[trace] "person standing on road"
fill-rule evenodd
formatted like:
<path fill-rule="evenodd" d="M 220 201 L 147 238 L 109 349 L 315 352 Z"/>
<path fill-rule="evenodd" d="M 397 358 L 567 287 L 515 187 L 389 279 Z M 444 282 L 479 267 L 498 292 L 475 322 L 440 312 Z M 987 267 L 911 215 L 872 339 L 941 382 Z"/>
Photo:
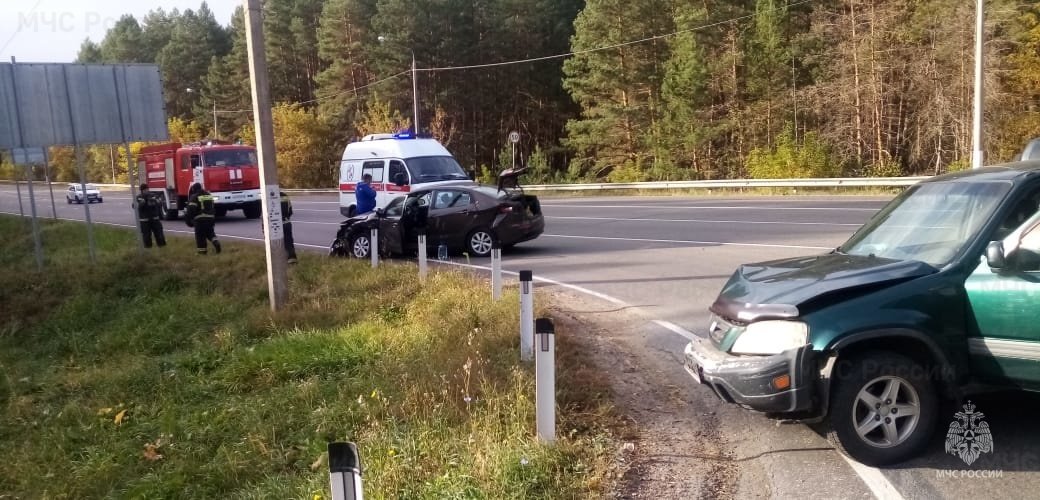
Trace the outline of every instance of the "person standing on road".
<path fill-rule="evenodd" d="M 143 237 L 144 246 L 148 249 L 152 247 L 153 236 L 158 247 L 164 247 L 166 244 L 162 225 L 160 221 L 160 210 L 163 209 L 161 201 L 149 191 L 149 187 L 146 183 L 142 183 L 139 187 L 139 194 L 136 196 L 134 206 L 138 215 L 140 230 Z"/>
<path fill-rule="evenodd" d="M 284 192 L 279 192 L 283 226 L 284 245 L 288 259 L 288 264 L 295 264 L 298 262 L 294 244 L 291 218 L 293 211 L 291 201 L 288 195 Z"/>
<path fill-rule="evenodd" d="M 362 182 L 358 183 L 356 188 L 357 208 L 356 214 L 359 215 L 373 211 L 376 207 L 376 199 L 377 195 L 375 190 L 370 186 L 372 178 L 371 174 L 366 173 L 362 177 Z"/>
<path fill-rule="evenodd" d="M 221 246 L 215 234 L 215 198 L 198 183 L 194 183 L 189 190 L 189 198 L 185 216 L 186 224 L 194 229 L 197 251 L 199 255 L 207 254 L 207 240 L 212 243 L 216 253 L 221 253 Z"/>

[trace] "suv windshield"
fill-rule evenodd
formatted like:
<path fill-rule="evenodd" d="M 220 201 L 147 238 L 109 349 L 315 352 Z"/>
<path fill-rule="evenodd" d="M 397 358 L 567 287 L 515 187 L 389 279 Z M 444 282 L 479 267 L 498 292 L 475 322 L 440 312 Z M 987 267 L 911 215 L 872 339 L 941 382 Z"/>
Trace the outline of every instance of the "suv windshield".
<path fill-rule="evenodd" d="M 235 167 L 252 166 L 257 165 L 257 159 L 255 151 L 250 149 L 226 149 L 220 150 L 208 151 L 204 153 L 204 164 L 209 167 Z"/>
<path fill-rule="evenodd" d="M 438 156 L 434 157 L 425 157 L 411 158 L 406 161 L 407 167 L 411 174 L 413 182 L 428 182 L 446 180 L 465 180 L 469 178 L 462 168 L 454 158 L 450 156 Z"/>
<path fill-rule="evenodd" d="M 978 232 L 1010 189 L 1011 184 L 1002 182 L 937 182 L 920 184 L 910 188 L 887 205 L 837 250 L 842 253 L 902 260 L 918 260 L 940 268 L 949 263 Z"/>

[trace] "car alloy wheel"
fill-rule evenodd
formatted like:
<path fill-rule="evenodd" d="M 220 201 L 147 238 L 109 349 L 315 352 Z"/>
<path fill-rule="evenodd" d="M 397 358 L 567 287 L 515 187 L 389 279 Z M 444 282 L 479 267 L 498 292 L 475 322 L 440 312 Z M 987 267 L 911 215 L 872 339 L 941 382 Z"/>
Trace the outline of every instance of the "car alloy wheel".
<path fill-rule="evenodd" d="M 852 415 L 857 433 L 864 442 L 875 447 L 884 448 L 896 446 L 906 441 L 916 428 L 920 418 L 920 399 L 915 389 L 904 379 L 894 376 L 881 376 L 867 383 L 859 392 Z"/>
<path fill-rule="evenodd" d="M 493 239 L 491 234 L 483 229 L 472 231 L 467 241 L 469 249 L 473 255 L 482 257 L 490 254 L 493 246 Z"/>
<path fill-rule="evenodd" d="M 926 368 L 913 359 L 900 354 L 884 351 L 870 351 L 839 360 L 834 369 L 836 374 L 827 424 L 829 440 L 841 451 L 853 459 L 870 466 L 888 465 L 901 462 L 915 456 L 927 445 L 935 429 L 938 407 L 938 394 Z"/>
<path fill-rule="evenodd" d="M 351 248 L 351 254 L 353 257 L 361 259 L 369 257 L 370 249 L 370 236 L 362 234 L 357 236 L 352 239 Z"/>

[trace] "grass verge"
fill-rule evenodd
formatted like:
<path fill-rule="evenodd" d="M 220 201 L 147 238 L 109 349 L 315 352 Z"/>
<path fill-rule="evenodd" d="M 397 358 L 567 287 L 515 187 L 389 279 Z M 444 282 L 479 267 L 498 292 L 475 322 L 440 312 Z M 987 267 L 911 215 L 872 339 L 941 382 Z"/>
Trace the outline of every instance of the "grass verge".
<path fill-rule="evenodd" d="M 534 439 L 533 367 L 518 363 L 516 291 L 495 303 L 469 274 L 439 271 L 419 286 L 412 265 L 390 265 L 373 272 L 366 263 L 306 255 L 290 272 L 291 301 L 283 313 L 268 311 L 263 249 L 231 242 L 221 256 L 195 256 L 188 240 L 173 238 L 168 247 L 137 254 L 132 232 L 96 226 L 98 263 L 89 264 L 82 224 L 44 222 L 46 273 L 36 273 L 24 219 L 0 217 L 0 393 L 0 498 L 328 498 L 326 443 L 336 440 L 356 441 L 361 452 L 367 498 L 584 498 L 602 495 L 614 450 L 612 418 L 605 387 L 575 353 L 575 345 L 561 341 L 560 359 L 576 360 L 558 367 L 559 441 L 550 447 Z"/>

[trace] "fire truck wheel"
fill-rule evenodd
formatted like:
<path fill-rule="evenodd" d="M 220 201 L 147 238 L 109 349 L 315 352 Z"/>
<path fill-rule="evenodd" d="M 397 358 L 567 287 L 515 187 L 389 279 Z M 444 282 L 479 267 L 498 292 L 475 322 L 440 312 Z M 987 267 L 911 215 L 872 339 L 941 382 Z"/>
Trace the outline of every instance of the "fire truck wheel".
<path fill-rule="evenodd" d="M 255 204 L 253 205 L 248 205 L 242 209 L 247 219 L 259 219 L 261 216 L 261 204 Z"/>
<path fill-rule="evenodd" d="M 227 208 L 219 206 L 215 208 L 215 216 L 221 218 L 222 218 L 226 216 L 228 211 Z"/>
<path fill-rule="evenodd" d="M 178 215 L 178 210 L 174 209 L 172 210 L 166 209 L 168 210 L 163 210 L 163 212 L 165 220 L 171 221 L 173 220 L 177 220 L 179 213 Z"/>

